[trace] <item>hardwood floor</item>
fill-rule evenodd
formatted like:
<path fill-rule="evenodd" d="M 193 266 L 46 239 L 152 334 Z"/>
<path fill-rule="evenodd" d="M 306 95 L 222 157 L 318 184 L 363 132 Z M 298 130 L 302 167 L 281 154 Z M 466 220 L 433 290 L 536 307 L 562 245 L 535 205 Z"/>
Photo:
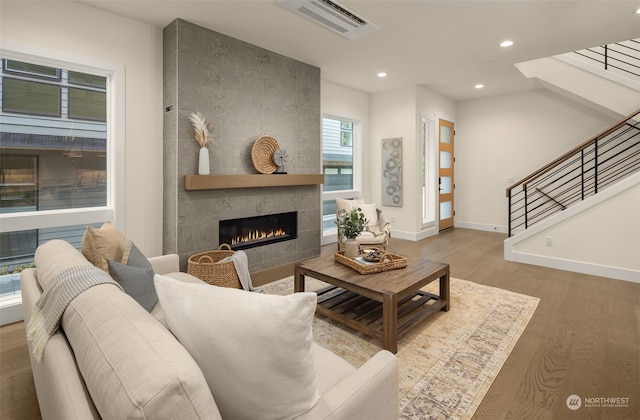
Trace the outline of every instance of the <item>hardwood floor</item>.
<path fill-rule="evenodd" d="M 454 229 L 418 242 L 391 239 L 390 249 L 400 254 L 413 255 L 450 263 L 452 276 L 541 298 L 535 314 L 475 414 L 474 419 L 640 419 L 640 284 L 503 261 L 503 234 L 460 229 Z M 23 322 L 0 327 L 0 419 L 34 419 L 39 417 L 24 336 Z M 255 284 L 262 284 L 293 274 L 292 266 L 259 272 L 253 277 Z M 628 407 L 586 407 L 587 398 L 628 398 Z M 582 397 L 582 407 L 575 411 L 568 410 L 566 399 L 573 394 Z M 322 254 L 332 254 L 336 248 L 334 244 L 322 248 Z"/>

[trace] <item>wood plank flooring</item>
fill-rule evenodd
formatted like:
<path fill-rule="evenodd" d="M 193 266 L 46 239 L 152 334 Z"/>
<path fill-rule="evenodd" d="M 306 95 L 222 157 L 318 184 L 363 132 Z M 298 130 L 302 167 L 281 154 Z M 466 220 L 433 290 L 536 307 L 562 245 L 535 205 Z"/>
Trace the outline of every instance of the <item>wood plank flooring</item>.
<path fill-rule="evenodd" d="M 541 298 L 535 314 L 475 414 L 474 419 L 492 420 L 505 419 L 640 419 L 640 284 L 503 261 L 503 234 L 461 229 L 453 229 L 418 242 L 391 239 L 390 250 L 405 255 L 413 255 L 449 263 L 452 276 Z M 24 323 L 0 327 L 0 419 L 38 419 L 39 415 L 24 335 Z M 293 266 L 285 266 L 251 275 L 257 285 L 292 275 Z M 628 398 L 628 407 L 585 407 L 585 398 Z M 573 394 L 581 396 L 583 407 L 574 411 L 567 409 L 566 399 Z M 328 255 L 335 251 L 335 245 L 322 247 L 322 253 Z"/>

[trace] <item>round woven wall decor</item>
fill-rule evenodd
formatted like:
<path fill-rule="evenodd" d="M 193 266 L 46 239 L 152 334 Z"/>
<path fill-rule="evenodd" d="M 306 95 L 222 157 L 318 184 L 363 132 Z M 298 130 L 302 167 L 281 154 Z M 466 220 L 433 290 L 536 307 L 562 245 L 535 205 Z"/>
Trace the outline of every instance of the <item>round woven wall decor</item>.
<path fill-rule="evenodd" d="M 277 169 L 277 165 L 274 162 L 272 157 L 274 152 L 279 149 L 279 145 L 276 139 L 270 136 L 261 136 L 255 141 L 251 151 L 251 155 L 254 166 L 260 173 L 269 174 L 273 173 Z"/>

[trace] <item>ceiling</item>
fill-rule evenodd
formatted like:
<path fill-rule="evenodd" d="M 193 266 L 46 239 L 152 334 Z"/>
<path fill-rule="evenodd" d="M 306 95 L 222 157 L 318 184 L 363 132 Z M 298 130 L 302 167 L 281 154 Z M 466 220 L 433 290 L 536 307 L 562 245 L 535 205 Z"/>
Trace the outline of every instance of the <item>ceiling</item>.
<path fill-rule="evenodd" d="M 419 85 L 456 100 L 464 100 L 536 88 L 535 82 L 527 79 L 514 67 L 515 63 L 550 56 L 575 50 L 640 37 L 640 0 L 579 1 L 575 0 L 500 0 L 496 1 L 462 0 L 435 1 L 427 0 L 339 0 L 335 1 L 380 27 L 380 31 L 355 40 L 349 40 L 277 5 L 276 0 L 205 0 L 77 0 L 84 4 L 163 28 L 177 17 L 221 33 L 318 67 L 324 79 L 371 93 Z M 511 39 L 515 44 L 508 48 L 499 47 L 501 41 Z M 375 76 L 382 71 L 389 74 L 384 80 Z M 484 84 L 484 89 L 474 89 L 475 84 Z"/>

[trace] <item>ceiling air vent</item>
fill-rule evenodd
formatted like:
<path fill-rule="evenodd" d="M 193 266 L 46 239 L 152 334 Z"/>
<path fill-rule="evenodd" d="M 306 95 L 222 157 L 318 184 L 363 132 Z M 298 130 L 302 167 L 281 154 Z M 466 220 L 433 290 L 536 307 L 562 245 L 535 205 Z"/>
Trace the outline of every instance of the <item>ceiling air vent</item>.
<path fill-rule="evenodd" d="M 278 4 L 319 24 L 347 38 L 352 40 L 379 30 L 378 26 L 357 15 L 339 4 L 330 0 L 277 0 Z"/>

